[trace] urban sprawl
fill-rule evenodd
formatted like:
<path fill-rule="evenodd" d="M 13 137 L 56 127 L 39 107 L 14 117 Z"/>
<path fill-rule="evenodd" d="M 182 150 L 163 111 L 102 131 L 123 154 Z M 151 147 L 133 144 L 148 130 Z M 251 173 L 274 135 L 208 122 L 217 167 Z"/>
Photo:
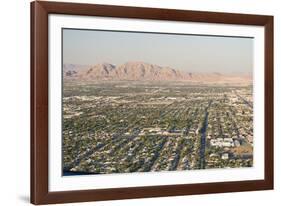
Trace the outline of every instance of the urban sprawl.
<path fill-rule="evenodd" d="M 66 81 L 64 85 L 63 98 L 63 172 L 76 173 L 99 174 L 158 171 L 192 170 L 201 169 L 249 167 L 253 166 L 253 111 L 252 86 L 217 84 L 208 85 L 182 82 L 154 82 L 120 81 L 88 82 Z"/>

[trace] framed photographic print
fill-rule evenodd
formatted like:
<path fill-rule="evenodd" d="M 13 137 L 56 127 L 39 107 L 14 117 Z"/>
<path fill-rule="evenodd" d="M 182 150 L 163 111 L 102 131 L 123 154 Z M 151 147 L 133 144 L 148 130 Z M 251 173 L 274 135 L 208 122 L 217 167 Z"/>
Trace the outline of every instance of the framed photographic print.
<path fill-rule="evenodd" d="M 31 3 L 31 202 L 35 204 L 44 204 L 182 195 L 244 191 L 273 189 L 273 16 L 146 8 L 35 1 Z"/>

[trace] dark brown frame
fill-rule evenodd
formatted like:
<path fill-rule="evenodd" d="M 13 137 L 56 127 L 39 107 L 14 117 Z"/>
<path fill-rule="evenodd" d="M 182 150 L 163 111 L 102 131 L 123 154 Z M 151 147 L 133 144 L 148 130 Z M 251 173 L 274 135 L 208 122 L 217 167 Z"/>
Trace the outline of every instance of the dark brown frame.
<path fill-rule="evenodd" d="M 170 196 L 212 193 L 230 192 L 273 189 L 274 180 L 273 175 L 274 170 L 273 165 L 273 16 L 209 12 L 162 9 L 99 5 L 70 3 L 48 2 L 35 1 L 31 3 L 31 203 L 36 204 L 61 203 L 87 201 L 107 200 L 137 198 Z M 82 15 L 112 17 L 143 19 L 150 19 L 176 21 L 184 21 L 199 22 L 264 26 L 265 30 L 265 49 L 264 53 L 265 57 L 265 77 L 264 81 L 265 91 L 265 148 L 265 180 L 240 181 L 209 183 L 174 185 L 156 186 L 125 188 L 68 191 L 52 192 L 48 191 L 48 14 Z"/>

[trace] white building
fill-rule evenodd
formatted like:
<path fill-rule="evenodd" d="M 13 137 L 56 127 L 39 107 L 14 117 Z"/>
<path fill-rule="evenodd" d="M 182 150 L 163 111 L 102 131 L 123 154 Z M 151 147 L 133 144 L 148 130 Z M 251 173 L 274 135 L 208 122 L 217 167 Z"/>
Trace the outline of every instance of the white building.
<path fill-rule="evenodd" d="M 229 158 L 229 154 L 227 153 L 223 153 L 225 154 L 222 154 L 221 158 L 224 160 L 227 160 Z"/>

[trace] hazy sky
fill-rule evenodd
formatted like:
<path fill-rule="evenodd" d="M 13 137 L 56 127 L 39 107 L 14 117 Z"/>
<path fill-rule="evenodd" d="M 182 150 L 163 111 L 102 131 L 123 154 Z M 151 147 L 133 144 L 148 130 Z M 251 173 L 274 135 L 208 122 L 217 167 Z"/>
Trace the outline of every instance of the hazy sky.
<path fill-rule="evenodd" d="M 63 63 L 69 63 L 87 65 L 91 65 L 101 63 L 110 63 L 118 65 L 131 61 L 141 61 L 162 66 L 169 66 L 173 68 L 193 72 L 209 72 L 232 73 L 247 73 L 252 72 L 253 64 L 253 39 L 249 38 L 205 36 L 165 34 L 127 32 L 106 31 L 84 30 L 63 29 Z"/>

